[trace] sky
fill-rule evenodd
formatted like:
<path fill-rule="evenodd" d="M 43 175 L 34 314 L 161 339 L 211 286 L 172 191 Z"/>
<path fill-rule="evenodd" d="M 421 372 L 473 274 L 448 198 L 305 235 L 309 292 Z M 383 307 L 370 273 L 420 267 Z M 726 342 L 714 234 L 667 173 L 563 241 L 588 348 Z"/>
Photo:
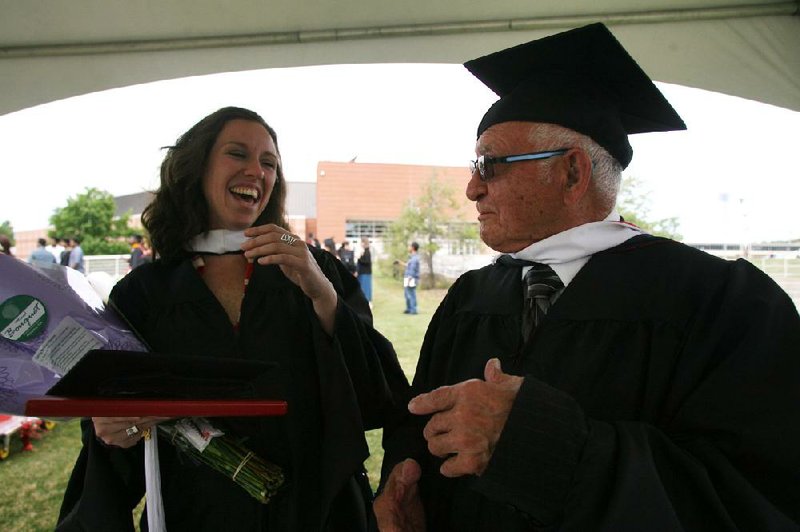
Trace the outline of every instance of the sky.
<path fill-rule="evenodd" d="M 341 65 L 274 69 L 196 77 L 138 85 L 71 98 L 0 116 L 0 221 L 9 220 L 16 231 L 45 228 L 53 211 L 90 186 L 121 196 L 156 188 L 164 149 L 196 121 L 221 106 L 238 105 L 258 111 L 277 131 L 286 177 L 291 181 L 315 181 L 318 161 L 350 161 L 451 166 L 465 166 L 474 156 L 475 131 L 480 118 L 497 97 L 459 65 Z M 635 176 L 649 201 L 648 219 L 677 217 L 685 241 L 746 243 L 800 238 L 800 166 L 793 162 L 800 125 L 800 113 L 744 99 L 660 82 L 661 89 L 688 125 L 686 132 L 655 133 L 630 136 L 635 155 L 626 173 Z"/>

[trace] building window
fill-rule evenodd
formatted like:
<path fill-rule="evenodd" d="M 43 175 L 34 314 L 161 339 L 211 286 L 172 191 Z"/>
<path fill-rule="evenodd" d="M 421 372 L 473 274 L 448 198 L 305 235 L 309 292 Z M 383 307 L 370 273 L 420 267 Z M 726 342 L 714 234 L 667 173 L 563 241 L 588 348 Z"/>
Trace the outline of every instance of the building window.
<path fill-rule="evenodd" d="M 442 242 L 442 248 L 450 255 L 473 255 L 481 253 L 480 246 L 478 224 L 471 222 L 449 222 L 446 233 L 451 236 Z"/>
<path fill-rule="evenodd" d="M 446 240 L 446 247 L 448 255 L 466 255 L 471 256 L 479 253 L 479 242 L 473 239 L 455 240 Z"/>
<path fill-rule="evenodd" d="M 391 222 L 384 220 L 347 220 L 345 226 L 345 238 L 352 241 L 358 241 L 365 237 L 371 240 L 382 240 L 386 233 Z"/>

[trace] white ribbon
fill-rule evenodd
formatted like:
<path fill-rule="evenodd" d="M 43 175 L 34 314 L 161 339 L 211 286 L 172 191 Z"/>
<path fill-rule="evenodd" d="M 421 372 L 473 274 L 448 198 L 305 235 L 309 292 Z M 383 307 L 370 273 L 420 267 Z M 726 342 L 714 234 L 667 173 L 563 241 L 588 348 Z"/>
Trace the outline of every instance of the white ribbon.
<path fill-rule="evenodd" d="M 188 250 L 200 253 L 222 254 L 232 252 L 240 252 L 242 243 L 250 238 L 244 236 L 244 231 L 233 231 L 221 229 L 217 229 L 202 233 L 194 237 L 188 244 Z"/>
<path fill-rule="evenodd" d="M 150 437 L 144 440 L 145 452 L 146 507 L 147 511 L 148 527 L 151 532 L 166 532 L 165 520 L 161 490 L 161 482 L 159 462 L 157 434 L 157 427 L 153 426 L 150 430 Z"/>

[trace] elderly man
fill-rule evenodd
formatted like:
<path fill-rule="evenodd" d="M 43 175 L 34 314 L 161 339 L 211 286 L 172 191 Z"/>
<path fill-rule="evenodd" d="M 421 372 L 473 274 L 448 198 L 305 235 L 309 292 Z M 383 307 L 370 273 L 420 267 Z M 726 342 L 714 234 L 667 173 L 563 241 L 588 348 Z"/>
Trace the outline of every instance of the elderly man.
<path fill-rule="evenodd" d="M 476 204 L 482 241 L 503 255 L 494 265 L 466 273 L 454 284 L 431 321 L 418 363 L 407 420 L 386 443 L 381 493 L 374 506 L 381 530 L 479 531 L 562 530 L 795 530 L 800 518 L 800 318 L 790 298 L 762 272 L 744 260 L 728 262 L 667 239 L 651 236 L 623 222 L 614 209 L 621 171 L 632 159 L 627 134 L 682 129 L 685 125 L 660 92 L 604 26 L 596 24 L 532 42 L 468 62 L 465 66 L 501 97 L 485 115 L 478 129 L 477 156 L 466 193 Z"/>

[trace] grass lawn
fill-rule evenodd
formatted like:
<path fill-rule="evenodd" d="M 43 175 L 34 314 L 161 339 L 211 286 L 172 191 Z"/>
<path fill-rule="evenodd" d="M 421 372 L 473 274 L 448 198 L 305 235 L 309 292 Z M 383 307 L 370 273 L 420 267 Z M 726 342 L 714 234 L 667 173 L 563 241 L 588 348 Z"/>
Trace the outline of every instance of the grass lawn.
<path fill-rule="evenodd" d="M 30 452 L 22 452 L 22 442 L 16 434 L 11 437 L 10 456 L 0 463 L 0 484 L 3 501 L 0 505 L 0 530 L 20 532 L 49 531 L 53 530 L 69 475 L 72 469 L 80 447 L 80 431 L 78 419 L 65 422 L 58 422 L 52 430 L 44 432 L 41 439 L 33 441 L 34 450 Z"/>
<path fill-rule="evenodd" d="M 0 462 L 0 484 L 3 501 L 0 505 L 0 531 L 30 532 L 53 531 L 67 481 L 80 448 L 80 432 L 78 419 L 58 423 L 39 440 L 34 440 L 34 452 L 23 452 L 21 442 L 16 435 L 12 437 L 10 454 L 6 460 Z M 410 380 L 413 373 L 426 327 L 434 311 L 445 294 L 444 290 L 418 291 L 418 305 L 420 314 L 413 316 L 402 314 L 405 306 L 401 281 L 375 276 L 373 288 L 375 327 L 393 342 L 403 367 Z M 381 440 L 381 430 L 374 430 L 367 434 L 372 455 L 367 462 L 368 472 L 373 486 L 377 485 L 382 457 Z"/>

